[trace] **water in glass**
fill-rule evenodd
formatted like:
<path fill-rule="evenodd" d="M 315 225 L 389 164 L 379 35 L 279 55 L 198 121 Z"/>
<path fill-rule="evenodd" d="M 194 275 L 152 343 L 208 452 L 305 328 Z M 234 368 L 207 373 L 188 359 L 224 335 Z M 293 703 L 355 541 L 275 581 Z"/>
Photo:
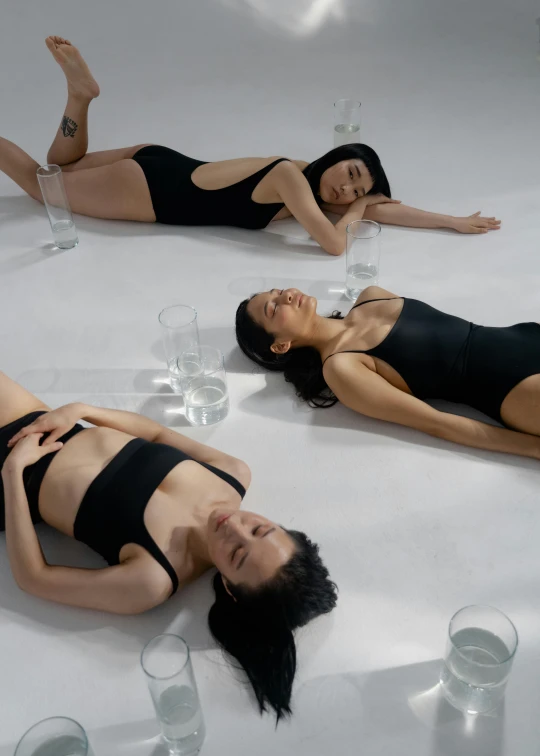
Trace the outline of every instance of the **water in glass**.
<path fill-rule="evenodd" d="M 206 425 L 219 422 L 227 416 L 229 409 L 229 399 L 226 383 L 221 379 L 216 377 L 203 375 L 199 378 L 195 378 L 190 381 L 189 388 L 184 394 L 184 398 L 187 419 L 194 425 Z"/>
<path fill-rule="evenodd" d="M 61 220 L 53 223 L 52 228 L 53 235 L 56 246 L 61 249 L 70 249 L 76 246 L 79 242 L 76 228 L 74 222 L 71 220 Z"/>
<path fill-rule="evenodd" d="M 205 740 L 205 727 L 197 695 L 188 685 L 173 685 L 163 691 L 159 697 L 156 707 L 163 734 L 172 753 L 184 756 L 197 753 Z"/>
<path fill-rule="evenodd" d="M 346 285 L 346 296 L 351 300 L 356 300 L 362 291 L 369 286 L 374 285 L 378 285 L 378 268 L 374 265 L 363 263 L 355 263 L 347 268 Z"/>
<path fill-rule="evenodd" d="M 453 645 L 442 669 L 440 680 L 443 691 L 447 698 L 456 708 L 469 713 L 484 713 L 496 707 L 502 699 L 510 669 L 508 665 L 503 664 L 509 657 L 509 651 L 506 645 L 498 636 L 484 629 L 472 627 L 459 630 L 452 638 Z"/>
<path fill-rule="evenodd" d="M 336 124 L 334 128 L 334 147 L 342 146 L 347 144 L 359 142 L 360 136 L 360 124 Z"/>
<path fill-rule="evenodd" d="M 33 753 L 32 756 L 86 756 L 88 751 L 85 742 L 79 738 L 74 736 L 66 735 L 64 736 L 54 737 L 41 744 Z"/>

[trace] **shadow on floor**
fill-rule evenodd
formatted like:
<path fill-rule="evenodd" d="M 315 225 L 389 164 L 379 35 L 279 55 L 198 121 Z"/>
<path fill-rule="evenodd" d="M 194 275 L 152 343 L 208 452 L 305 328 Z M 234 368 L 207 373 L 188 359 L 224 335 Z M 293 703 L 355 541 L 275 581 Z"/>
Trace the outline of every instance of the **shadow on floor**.
<path fill-rule="evenodd" d="M 441 661 L 434 660 L 365 674 L 346 673 L 315 678 L 300 686 L 295 696 L 296 712 L 293 727 L 303 734 L 301 740 L 304 751 L 307 731 L 313 756 L 331 753 L 345 744 L 357 743 L 363 753 L 399 754 L 402 743 L 415 744 L 416 752 L 430 753 L 434 756 L 498 756 L 503 753 L 504 729 L 504 707 L 499 708 L 492 716 L 469 717 L 456 710 L 445 701 L 438 683 Z"/>
<path fill-rule="evenodd" d="M 322 409 L 310 407 L 296 398 L 293 387 L 285 382 L 282 375 L 267 372 L 265 387 L 254 392 L 240 402 L 238 409 L 249 414 L 275 419 L 290 423 L 307 424 L 316 430 L 320 428 L 340 428 L 360 431 L 356 443 L 373 445 L 373 436 L 388 438 L 422 447 L 448 451 L 493 464 L 494 457 L 492 452 L 476 449 L 442 440 L 412 429 L 392 423 L 378 420 L 356 413 L 339 403 L 330 408 Z M 470 407 L 437 400 L 428 402 L 438 410 L 478 420 L 493 425 L 497 425 L 494 421 Z M 533 471 L 539 468 L 535 460 L 508 454 L 497 454 L 497 463 L 520 469 Z M 332 444 L 332 435 L 325 435 L 325 444 Z"/>

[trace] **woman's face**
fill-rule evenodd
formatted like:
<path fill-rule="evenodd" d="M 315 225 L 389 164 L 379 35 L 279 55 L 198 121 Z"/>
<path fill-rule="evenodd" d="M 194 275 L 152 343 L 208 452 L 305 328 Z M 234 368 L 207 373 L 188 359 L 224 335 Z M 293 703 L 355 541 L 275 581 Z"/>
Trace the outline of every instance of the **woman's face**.
<path fill-rule="evenodd" d="M 274 348 L 278 344 L 300 341 L 311 332 L 316 313 L 317 302 L 316 298 L 309 296 L 294 288 L 290 288 L 285 290 L 273 289 L 267 292 L 262 292 L 254 296 L 247 306 L 247 314 L 268 333 L 274 336 L 276 343 L 272 346 L 273 351 L 279 351 Z"/>
<path fill-rule="evenodd" d="M 221 574 L 232 584 L 244 584 L 254 589 L 271 579 L 292 557 L 296 548 L 293 539 L 279 526 L 260 515 L 244 511 L 223 508 L 214 510 L 210 515 L 207 526 L 208 544 L 211 559 Z"/>
<path fill-rule="evenodd" d="M 323 202 L 330 204 L 349 204 L 359 197 L 365 196 L 373 187 L 373 181 L 363 161 L 358 159 L 347 159 L 334 164 L 323 173 L 320 182 L 319 192 Z"/>

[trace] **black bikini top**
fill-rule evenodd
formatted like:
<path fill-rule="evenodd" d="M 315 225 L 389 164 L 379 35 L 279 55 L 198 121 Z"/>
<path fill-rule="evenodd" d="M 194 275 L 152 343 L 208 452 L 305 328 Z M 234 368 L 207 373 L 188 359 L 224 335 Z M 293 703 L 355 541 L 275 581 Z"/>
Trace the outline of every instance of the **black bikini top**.
<path fill-rule="evenodd" d="M 178 578 L 172 566 L 147 530 L 144 520 L 145 509 L 152 495 L 169 472 L 181 462 L 193 459 L 179 450 L 168 445 L 150 442 L 135 438 L 124 447 L 90 485 L 77 514 L 74 526 L 74 536 L 103 556 L 110 565 L 118 564 L 120 551 L 128 543 L 138 544 L 148 551 L 170 576 L 174 594 L 178 587 Z M 242 484 L 229 474 L 206 463 L 197 462 L 232 486 L 243 499 L 246 492 Z"/>

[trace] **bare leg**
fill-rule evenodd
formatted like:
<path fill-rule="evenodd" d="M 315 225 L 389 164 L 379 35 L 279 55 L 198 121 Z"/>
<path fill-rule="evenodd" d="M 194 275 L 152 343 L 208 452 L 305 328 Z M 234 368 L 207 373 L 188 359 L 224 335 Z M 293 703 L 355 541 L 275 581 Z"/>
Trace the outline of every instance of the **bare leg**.
<path fill-rule="evenodd" d="M 99 167 L 83 170 L 68 172 L 63 176 L 66 190 L 73 212 L 97 218 L 155 222 L 155 216 L 150 194 L 144 173 L 138 163 L 130 159 L 121 159 L 116 162 Z M 26 192 L 35 199 L 42 202 L 36 171 L 39 164 L 14 143 L 0 137 L 0 170 L 7 174 Z"/>
<path fill-rule="evenodd" d="M 99 95 L 100 90 L 87 65 L 78 50 L 69 41 L 57 36 L 51 36 L 46 39 L 46 45 L 62 69 L 66 77 L 68 93 L 68 99 L 63 118 L 47 157 L 47 162 L 62 165 L 72 163 L 81 158 L 86 154 L 88 146 L 88 109 L 91 101 Z"/>
<path fill-rule="evenodd" d="M 501 407 L 501 415 L 505 423 L 516 430 L 533 435 L 540 435 L 540 374 L 530 376 L 522 381 L 510 391 L 504 400 Z"/>
<path fill-rule="evenodd" d="M 35 396 L 0 371 L 0 428 L 32 412 L 40 410 L 47 410 L 51 409 Z"/>

